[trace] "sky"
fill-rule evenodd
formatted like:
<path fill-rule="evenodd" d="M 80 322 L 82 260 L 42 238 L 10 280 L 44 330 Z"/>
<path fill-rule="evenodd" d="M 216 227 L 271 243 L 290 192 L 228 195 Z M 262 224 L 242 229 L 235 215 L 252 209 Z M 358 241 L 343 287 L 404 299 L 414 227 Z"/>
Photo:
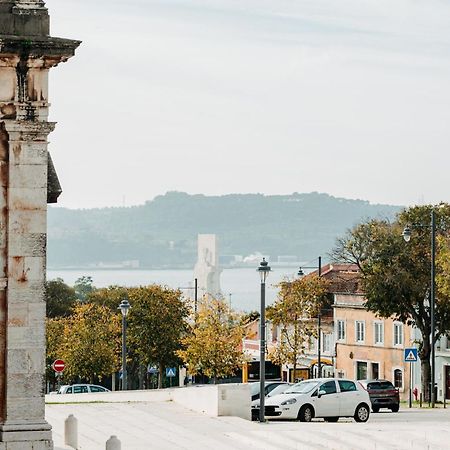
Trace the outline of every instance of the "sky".
<path fill-rule="evenodd" d="M 285 194 L 318 191 L 336 196 L 397 205 L 432 203 L 450 200 L 447 179 L 450 166 L 450 3 L 446 0 L 217 0 L 47 0 L 54 36 L 83 40 L 74 58 L 50 71 L 51 120 L 59 123 L 50 137 L 50 150 L 64 191 L 58 205 L 73 208 L 138 205 L 170 190 L 216 195 L 235 193 Z"/>

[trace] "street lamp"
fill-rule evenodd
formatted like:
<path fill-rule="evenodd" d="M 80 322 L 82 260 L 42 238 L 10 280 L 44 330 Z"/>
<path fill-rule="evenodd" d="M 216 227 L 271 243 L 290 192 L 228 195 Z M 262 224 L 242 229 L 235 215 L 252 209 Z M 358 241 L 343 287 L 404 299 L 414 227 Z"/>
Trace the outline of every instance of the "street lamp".
<path fill-rule="evenodd" d="M 317 356 L 318 356 L 317 360 L 318 368 L 318 378 L 321 378 L 321 309 L 319 309 L 318 314 L 318 352 Z M 304 272 L 303 272 L 302 268 L 313 269 L 318 269 L 318 276 L 321 277 L 322 265 L 322 259 L 320 255 L 318 258 L 318 265 L 316 266 L 304 266 L 299 268 L 298 275 L 300 277 L 304 276 Z M 295 378 L 295 373 L 294 376 Z"/>
<path fill-rule="evenodd" d="M 266 346 L 265 339 L 265 283 L 271 269 L 264 257 L 257 270 L 259 272 L 261 281 L 261 299 L 260 322 L 260 402 L 259 421 L 264 423 L 265 411 L 265 350 Z"/>
<path fill-rule="evenodd" d="M 436 367 L 435 354 L 435 345 L 434 341 L 435 329 L 435 267 L 436 245 L 436 229 L 435 212 L 432 208 L 430 216 L 430 225 L 414 224 L 411 226 L 418 227 L 430 227 L 431 231 L 431 256 L 430 279 L 430 310 L 431 332 L 431 400 L 432 408 L 434 408 L 436 400 L 435 391 L 435 371 Z M 407 224 L 402 233 L 405 242 L 409 242 L 412 234 L 411 229 Z"/>
<path fill-rule="evenodd" d="M 122 390 L 127 390 L 127 379 L 126 356 L 126 328 L 127 324 L 126 321 L 126 317 L 128 313 L 131 306 L 127 299 L 123 299 L 118 307 L 122 314 Z"/>

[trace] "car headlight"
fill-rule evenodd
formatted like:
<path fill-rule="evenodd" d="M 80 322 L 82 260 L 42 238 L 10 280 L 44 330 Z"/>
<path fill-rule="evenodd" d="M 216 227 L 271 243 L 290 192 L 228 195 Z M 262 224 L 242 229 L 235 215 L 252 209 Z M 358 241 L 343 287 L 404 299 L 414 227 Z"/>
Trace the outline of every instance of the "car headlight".
<path fill-rule="evenodd" d="M 288 405 L 296 403 L 296 399 L 295 398 L 291 398 L 291 399 L 286 400 L 281 403 L 281 405 Z"/>

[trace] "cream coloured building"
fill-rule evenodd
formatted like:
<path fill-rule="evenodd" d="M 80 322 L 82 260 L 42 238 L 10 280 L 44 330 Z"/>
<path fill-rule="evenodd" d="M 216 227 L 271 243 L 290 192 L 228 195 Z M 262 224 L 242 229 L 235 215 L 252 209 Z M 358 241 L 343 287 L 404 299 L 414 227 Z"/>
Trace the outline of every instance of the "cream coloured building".
<path fill-rule="evenodd" d="M 351 294 L 335 294 L 334 311 L 334 322 L 336 346 L 335 366 L 336 376 L 357 379 L 385 379 L 390 381 L 399 389 L 401 396 L 406 399 L 409 391 L 411 363 L 419 371 L 419 363 L 404 362 L 404 348 L 414 347 L 414 331 L 412 327 L 390 318 L 386 319 L 378 317 L 364 307 L 365 297 L 361 294 Z"/>

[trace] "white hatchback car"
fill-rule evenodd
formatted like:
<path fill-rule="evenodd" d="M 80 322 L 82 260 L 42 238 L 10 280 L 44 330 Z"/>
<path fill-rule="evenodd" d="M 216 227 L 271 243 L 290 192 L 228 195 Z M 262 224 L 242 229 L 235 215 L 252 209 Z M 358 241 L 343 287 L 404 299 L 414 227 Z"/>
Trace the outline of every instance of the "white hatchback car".
<path fill-rule="evenodd" d="M 306 423 L 315 418 L 323 418 L 329 422 L 336 422 L 341 417 L 352 417 L 358 422 L 366 422 L 370 414 L 370 398 L 368 392 L 357 382 L 345 379 L 338 379 L 323 378 L 303 381 L 292 386 L 283 393 L 266 399 L 265 406 L 265 417 L 272 419 L 296 419 Z"/>
<path fill-rule="evenodd" d="M 93 393 L 110 392 L 110 390 L 101 386 L 89 384 L 76 384 L 72 385 L 65 385 L 61 386 L 57 392 L 57 394 L 70 394 L 89 393 Z"/>

